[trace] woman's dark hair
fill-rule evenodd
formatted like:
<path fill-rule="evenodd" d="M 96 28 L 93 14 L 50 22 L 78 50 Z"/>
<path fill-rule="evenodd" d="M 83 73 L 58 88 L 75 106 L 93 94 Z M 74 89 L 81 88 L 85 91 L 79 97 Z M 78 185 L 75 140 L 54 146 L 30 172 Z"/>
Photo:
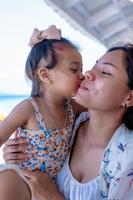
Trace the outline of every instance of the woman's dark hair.
<path fill-rule="evenodd" d="M 125 52 L 124 56 L 123 57 L 127 73 L 128 77 L 128 85 L 129 89 L 133 90 L 133 44 L 124 44 L 126 45 L 118 46 L 114 47 L 109 49 L 107 52 L 110 52 L 116 50 L 121 50 Z M 128 107 L 124 115 L 123 119 L 123 123 L 125 123 L 126 127 L 132 130 L 133 130 L 133 106 L 129 107 Z"/>
<path fill-rule="evenodd" d="M 49 40 L 45 39 L 35 45 L 31 50 L 27 58 L 25 66 L 25 72 L 26 78 L 30 80 L 32 83 L 31 97 L 32 96 L 40 96 L 40 88 L 39 79 L 37 73 L 38 65 L 41 59 L 42 59 L 43 57 L 46 62 L 48 64 L 44 66 L 49 69 L 55 68 L 54 67 L 57 63 L 57 58 L 55 50 L 55 43 L 59 43 L 62 44 L 67 45 L 77 50 L 77 47 L 73 44 L 67 39 L 63 38 L 60 39 L 62 40 L 57 40 L 53 39 Z"/>

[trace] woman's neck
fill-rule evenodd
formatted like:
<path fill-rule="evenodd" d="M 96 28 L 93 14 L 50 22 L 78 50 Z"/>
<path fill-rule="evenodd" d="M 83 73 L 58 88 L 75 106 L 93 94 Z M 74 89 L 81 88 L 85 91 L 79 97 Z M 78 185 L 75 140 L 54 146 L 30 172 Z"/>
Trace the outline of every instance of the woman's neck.
<path fill-rule="evenodd" d="M 112 113 L 102 114 L 97 112 L 93 112 L 89 111 L 90 117 L 89 122 L 87 125 L 86 123 L 87 129 L 86 133 L 90 139 L 91 136 L 92 140 L 99 142 L 97 143 L 103 143 L 107 144 L 119 126 L 120 126 L 122 119 L 123 114 L 119 112 L 117 113 Z"/>

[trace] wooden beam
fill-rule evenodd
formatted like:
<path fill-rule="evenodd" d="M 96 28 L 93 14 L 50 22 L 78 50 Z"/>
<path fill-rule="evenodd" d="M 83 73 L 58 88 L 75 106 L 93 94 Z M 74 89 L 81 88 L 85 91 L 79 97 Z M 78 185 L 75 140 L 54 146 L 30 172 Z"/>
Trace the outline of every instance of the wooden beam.
<path fill-rule="evenodd" d="M 116 22 L 110 25 L 109 24 L 107 28 L 103 28 L 105 29 L 101 32 L 101 37 L 102 41 L 104 39 L 106 39 L 112 36 L 118 32 L 127 28 L 127 24 L 122 20 L 120 20 Z M 132 23 L 133 15 L 132 15 L 128 17 L 127 16 L 127 20 L 129 23 L 130 25 Z"/>
<path fill-rule="evenodd" d="M 130 37 L 126 37 L 125 39 L 125 35 L 127 35 L 127 30 L 124 30 L 120 35 L 120 32 L 118 36 L 117 34 L 110 38 L 108 38 L 110 39 L 106 41 L 107 46 L 110 47 L 114 46 L 115 45 L 116 47 L 117 44 L 124 43 L 128 43 L 133 41 L 133 39 Z"/>
<path fill-rule="evenodd" d="M 95 13 L 96 14 L 87 19 L 87 24 L 89 28 L 97 26 L 98 24 L 106 20 L 114 15 L 118 13 L 118 11 L 115 7 L 114 4 L 110 4 L 112 5 L 109 5 L 105 7 L 104 8 L 99 10 L 99 12 Z"/>
<path fill-rule="evenodd" d="M 95 30 L 91 32 L 93 32 L 94 33 L 89 33 L 89 32 L 86 25 L 86 20 L 83 20 L 85 19 L 81 17 L 83 16 L 77 15 L 79 14 L 72 9 L 67 9 L 64 4 L 65 0 L 45 0 L 45 2 L 46 2 L 51 6 L 62 16 L 64 16 L 64 17 L 69 23 L 69 24 L 87 36 L 94 40 L 98 42 L 100 42 L 98 38 L 99 38 L 99 36 Z"/>
<path fill-rule="evenodd" d="M 65 2 L 65 6 L 66 8 L 70 8 L 74 6 L 78 3 L 83 2 L 83 0 L 66 0 Z"/>

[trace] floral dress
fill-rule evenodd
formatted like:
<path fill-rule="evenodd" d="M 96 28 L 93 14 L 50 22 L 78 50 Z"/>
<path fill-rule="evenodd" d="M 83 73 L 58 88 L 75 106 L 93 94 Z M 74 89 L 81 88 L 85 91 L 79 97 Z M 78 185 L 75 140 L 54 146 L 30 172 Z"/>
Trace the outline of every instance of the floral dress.
<path fill-rule="evenodd" d="M 122 124 L 116 131 L 113 136 L 106 148 L 104 154 L 102 162 L 101 170 L 100 175 L 101 195 L 101 199 L 104 200 L 133 200 L 133 131 L 126 128 L 124 124 Z"/>
<path fill-rule="evenodd" d="M 74 120 L 74 116 L 71 101 L 71 99 L 67 98 L 66 101 L 66 108 L 69 120 L 69 126 L 62 129 L 49 129 L 45 127 L 45 124 L 42 116 L 36 103 L 33 99 L 33 98 L 28 99 L 30 100 L 33 106 L 36 118 L 36 119 L 38 123 L 39 130 L 26 130 L 20 129 L 18 133 L 18 137 L 22 137 L 26 138 L 33 147 L 33 150 L 28 150 L 28 153 L 33 153 L 34 151 L 34 157 L 29 160 L 28 161 L 21 164 L 19 166 L 21 169 L 26 167 L 27 168 L 31 170 L 38 169 L 49 174 L 52 178 L 56 178 L 55 177 L 60 170 L 63 165 L 66 158 L 69 152 L 70 146 L 70 142 Z"/>

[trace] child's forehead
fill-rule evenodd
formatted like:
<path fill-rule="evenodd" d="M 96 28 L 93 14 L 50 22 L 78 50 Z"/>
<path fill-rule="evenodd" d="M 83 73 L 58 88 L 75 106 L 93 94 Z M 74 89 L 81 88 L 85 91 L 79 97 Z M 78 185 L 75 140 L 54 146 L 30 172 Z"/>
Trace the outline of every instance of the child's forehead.
<path fill-rule="evenodd" d="M 55 50 L 59 51 L 63 51 L 67 49 L 66 48 L 67 46 L 63 44 L 59 43 L 57 43 L 53 46 L 55 46 Z"/>
<path fill-rule="evenodd" d="M 74 48 L 74 47 L 68 44 L 59 43 L 55 43 L 54 46 L 56 51 L 62 52 L 66 51 L 70 49 L 72 49 L 77 50 L 75 49 Z"/>
<path fill-rule="evenodd" d="M 66 44 L 60 43 L 56 43 L 55 45 L 54 43 L 54 47 L 56 54 L 57 57 L 56 57 L 58 61 L 70 59 L 78 59 L 80 55 L 80 54 L 73 46 Z"/>

